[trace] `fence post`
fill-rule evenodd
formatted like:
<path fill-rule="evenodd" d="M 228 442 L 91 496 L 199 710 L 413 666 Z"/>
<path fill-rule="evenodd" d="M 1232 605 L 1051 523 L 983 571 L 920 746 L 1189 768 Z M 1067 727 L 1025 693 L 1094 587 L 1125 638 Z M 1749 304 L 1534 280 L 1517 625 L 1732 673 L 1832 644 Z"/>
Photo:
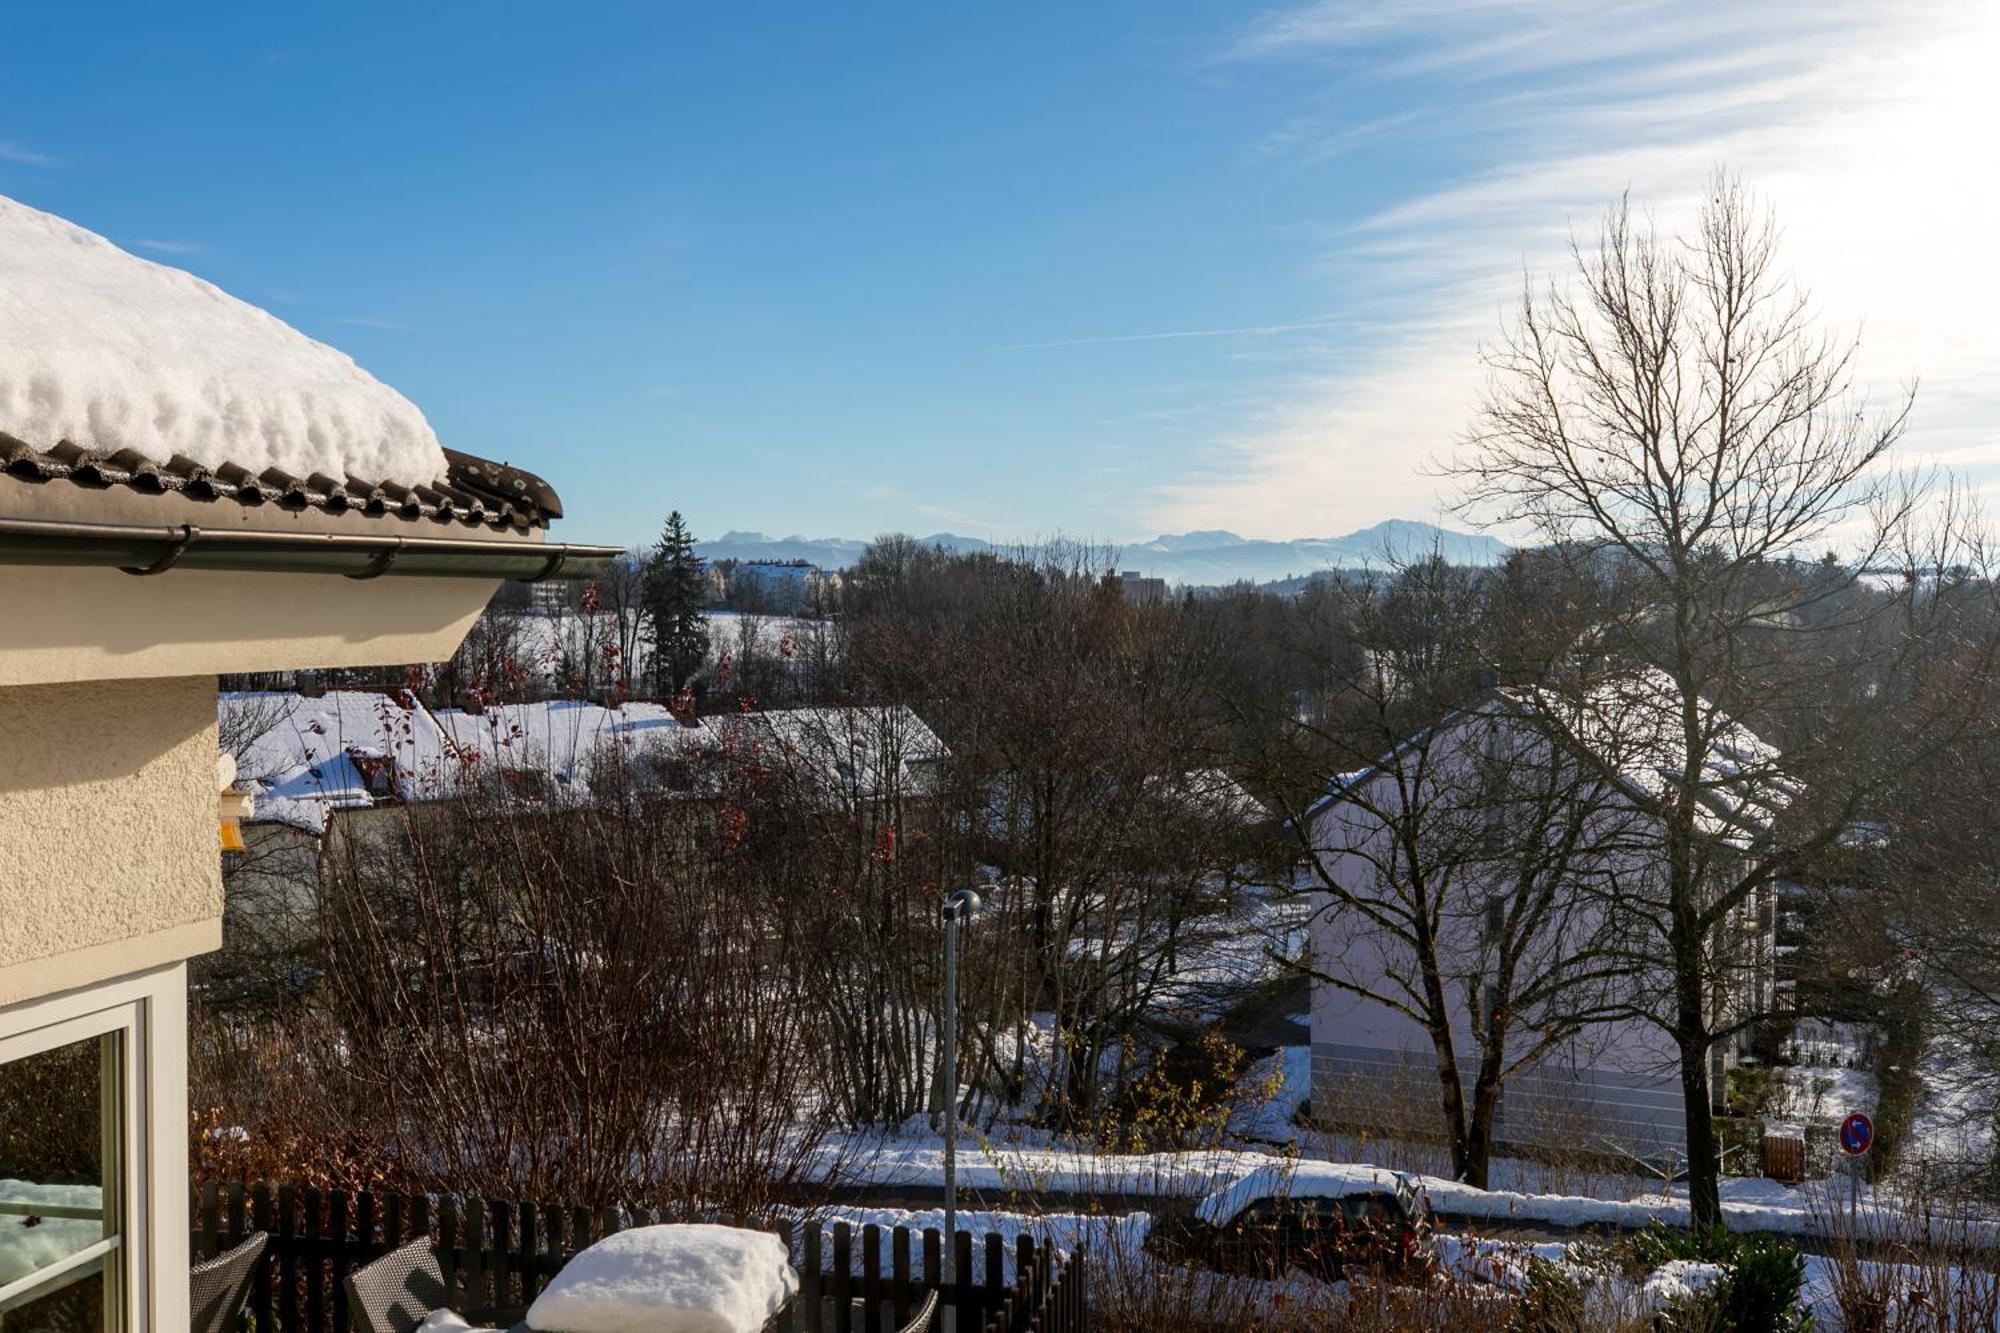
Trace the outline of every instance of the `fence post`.
<path fill-rule="evenodd" d="M 835 1333 L 852 1333 L 851 1274 L 851 1227 L 846 1221 L 835 1221 L 833 1228 L 833 1252 L 832 1271 Z"/>
<path fill-rule="evenodd" d="M 863 1325 L 866 1333 L 882 1333 L 881 1231 L 878 1224 L 868 1222 L 863 1229 L 863 1279 L 862 1283 Z"/>
<path fill-rule="evenodd" d="M 275 1320 L 272 1308 L 272 1259 L 268 1252 L 265 1261 L 259 1264 L 254 1278 L 252 1296 L 252 1310 L 259 1329 L 275 1328 Z M 254 1229 L 270 1232 L 272 1228 L 270 1197 L 268 1184 L 259 1181 L 253 1188 L 251 1194 L 251 1213 Z"/>
<path fill-rule="evenodd" d="M 971 1297 L 972 1240 L 968 1232 L 961 1230 L 953 1233 L 950 1239 L 953 1259 L 955 1320 L 962 1324 L 969 1315 L 972 1321 L 968 1327 L 978 1327 L 980 1314 Z"/>
<path fill-rule="evenodd" d="M 892 1254 L 893 1313 L 896 1328 L 900 1330 L 908 1323 L 910 1310 L 910 1252 L 911 1234 L 906 1226 L 898 1225 L 891 1232 Z"/>
<path fill-rule="evenodd" d="M 231 1239 L 231 1246 L 241 1242 L 248 1233 L 245 1224 L 245 1182 L 238 1180 L 230 1182 L 228 1189 L 228 1234 Z"/>
<path fill-rule="evenodd" d="M 803 1251 L 804 1287 L 802 1298 L 806 1308 L 806 1330 L 810 1333 L 823 1333 L 822 1282 L 822 1260 L 823 1238 L 822 1228 L 816 1220 L 808 1224 Z"/>
<path fill-rule="evenodd" d="M 327 1261 L 315 1261 L 314 1272 L 326 1271 L 328 1291 L 326 1295 L 331 1307 L 333 1333 L 348 1333 L 348 1315 L 344 1294 L 344 1281 L 349 1267 L 350 1257 L 347 1242 L 349 1234 L 348 1209 L 348 1193 L 344 1190 L 332 1190 L 326 1195 L 327 1220 L 321 1235 L 331 1238 L 333 1245 Z M 326 1326 L 323 1317 L 316 1333 L 320 1333 Z"/>

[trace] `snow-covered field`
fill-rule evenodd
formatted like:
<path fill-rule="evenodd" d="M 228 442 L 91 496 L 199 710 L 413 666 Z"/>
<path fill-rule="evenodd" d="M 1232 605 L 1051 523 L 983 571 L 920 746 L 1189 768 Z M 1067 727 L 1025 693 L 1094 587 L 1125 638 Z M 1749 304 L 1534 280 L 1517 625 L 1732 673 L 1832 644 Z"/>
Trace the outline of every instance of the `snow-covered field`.
<path fill-rule="evenodd" d="M 564 611 L 509 614 L 508 623 L 521 664 L 552 682 L 561 680 L 568 664 L 590 656 L 601 666 L 607 665 L 606 645 L 617 646 L 621 638 L 616 615 L 610 612 L 589 613 Z M 710 641 L 709 665 L 740 661 L 747 651 L 769 659 L 803 661 L 831 631 L 829 622 L 797 617 L 719 611 L 706 613 Z M 617 663 L 629 679 L 642 680 L 650 667 L 651 649 L 643 632 L 633 637 L 630 662 Z"/>

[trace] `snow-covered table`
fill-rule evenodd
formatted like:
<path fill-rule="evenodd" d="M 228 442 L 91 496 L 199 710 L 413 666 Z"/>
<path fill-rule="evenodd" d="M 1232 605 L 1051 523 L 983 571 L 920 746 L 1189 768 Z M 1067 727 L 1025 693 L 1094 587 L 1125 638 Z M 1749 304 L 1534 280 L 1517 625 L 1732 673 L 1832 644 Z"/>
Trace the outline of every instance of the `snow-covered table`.
<path fill-rule="evenodd" d="M 549 1282 L 527 1312 L 527 1327 L 540 1333 L 758 1333 L 795 1296 L 800 1284 L 784 1242 L 771 1233 L 709 1224 L 643 1226 L 615 1233 L 578 1253 Z"/>

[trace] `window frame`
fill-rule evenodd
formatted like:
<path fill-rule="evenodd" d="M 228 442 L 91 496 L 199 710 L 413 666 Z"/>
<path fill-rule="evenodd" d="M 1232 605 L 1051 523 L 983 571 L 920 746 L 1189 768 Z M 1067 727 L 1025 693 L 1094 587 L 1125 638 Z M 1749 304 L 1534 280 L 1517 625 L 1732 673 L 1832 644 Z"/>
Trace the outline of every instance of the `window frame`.
<path fill-rule="evenodd" d="M 68 991 L 0 1007 L 0 1062 L 9 1062 L 93 1037 L 116 1035 L 120 1066 L 118 1115 L 119 1169 L 104 1185 L 120 1215 L 119 1240 L 103 1249 L 93 1244 L 78 1255 L 105 1255 L 108 1326 L 122 1333 L 145 1333 L 185 1326 L 188 1315 L 186 968 L 178 963 Z M 13 1296 L 48 1281 L 55 1274 L 45 1269 L 1 1290 Z M 65 1272 L 90 1260 L 72 1255 L 51 1269 Z"/>

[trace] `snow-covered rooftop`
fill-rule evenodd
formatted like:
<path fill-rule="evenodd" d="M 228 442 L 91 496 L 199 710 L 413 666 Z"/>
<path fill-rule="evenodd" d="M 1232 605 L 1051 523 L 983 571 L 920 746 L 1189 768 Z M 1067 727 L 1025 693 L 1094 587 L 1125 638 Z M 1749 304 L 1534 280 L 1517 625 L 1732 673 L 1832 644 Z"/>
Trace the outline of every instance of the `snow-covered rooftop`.
<path fill-rule="evenodd" d="M 950 758 L 946 745 L 909 706 L 886 706 L 810 707 L 747 713 L 719 720 L 717 724 L 738 738 L 760 747 L 767 758 L 779 762 L 830 792 L 857 800 L 886 795 L 898 789 L 909 795 L 928 783 L 923 767 Z"/>
<path fill-rule="evenodd" d="M 0 431 L 42 450 L 64 442 L 104 454 L 129 449 L 159 465 L 180 454 L 207 468 L 240 467 L 254 474 L 273 468 L 297 476 L 428 485 L 445 476 L 448 462 L 422 411 L 343 354 L 185 271 L 135 257 L 81 226 L 0 196 Z"/>
<path fill-rule="evenodd" d="M 429 709 L 408 692 L 330 691 L 319 697 L 282 693 L 224 693 L 218 702 L 225 735 L 255 732 L 242 746 L 238 774 L 255 789 L 254 819 L 323 833 L 330 812 L 374 806 L 386 799 L 415 802 L 446 799 L 494 772 L 533 772 L 546 777 L 545 791 L 583 798 L 593 764 L 615 749 L 630 756 L 714 745 L 717 737 L 704 725 L 685 726 L 662 704 L 633 702 L 614 709 L 578 700 L 492 705 L 480 713 Z"/>

